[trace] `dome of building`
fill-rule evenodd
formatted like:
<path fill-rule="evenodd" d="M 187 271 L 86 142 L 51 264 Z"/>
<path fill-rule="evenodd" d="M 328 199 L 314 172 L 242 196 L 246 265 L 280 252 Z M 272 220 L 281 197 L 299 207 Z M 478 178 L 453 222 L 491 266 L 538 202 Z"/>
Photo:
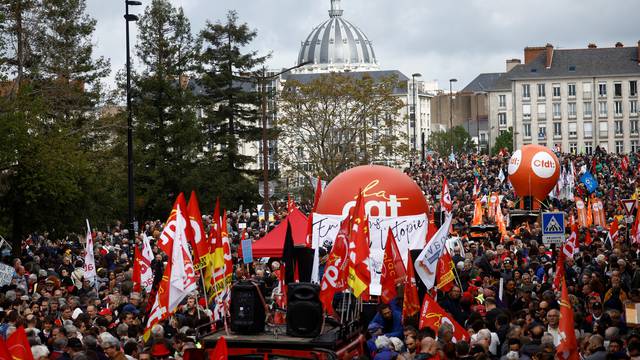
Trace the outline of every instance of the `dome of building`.
<path fill-rule="evenodd" d="M 378 70 L 379 68 L 371 42 L 361 30 L 342 17 L 343 11 L 340 7 L 340 0 L 331 0 L 330 18 L 313 29 L 301 46 L 298 58 L 298 65 L 309 61 L 311 64 L 300 68 L 298 72 L 357 71 Z"/>

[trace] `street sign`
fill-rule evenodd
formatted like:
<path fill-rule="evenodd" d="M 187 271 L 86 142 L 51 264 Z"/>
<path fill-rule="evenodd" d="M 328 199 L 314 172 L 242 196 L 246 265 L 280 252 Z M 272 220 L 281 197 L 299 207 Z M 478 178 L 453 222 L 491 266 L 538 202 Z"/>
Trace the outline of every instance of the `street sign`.
<path fill-rule="evenodd" d="M 554 244 L 562 244 L 565 238 L 565 234 L 564 213 L 560 212 L 546 212 L 542 214 L 542 237 L 543 243 L 547 245 Z"/>
<path fill-rule="evenodd" d="M 622 199 L 620 201 L 627 215 L 632 215 L 632 212 L 634 208 L 636 205 L 636 200 L 634 199 Z"/>

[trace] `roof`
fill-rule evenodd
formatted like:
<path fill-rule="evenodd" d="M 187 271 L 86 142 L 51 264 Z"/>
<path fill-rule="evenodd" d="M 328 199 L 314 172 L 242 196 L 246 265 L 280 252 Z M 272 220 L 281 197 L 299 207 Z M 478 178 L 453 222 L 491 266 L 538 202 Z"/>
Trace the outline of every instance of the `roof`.
<path fill-rule="evenodd" d="M 598 48 L 576 49 L 554 49 L 550 69 L 545 69 L 546 52 L 542 52 L 529 63 L 515 66 L 508 74 L 510 79 L 514 80 L 554 78 L 596 77 L 609 76 L 640 75 L 640 66 L 638 62 L 638 47 L 622 47 L 620 48 Z"/>
<path fill-rule="evenodd" d="M 307 218 L 299 209 L 295 208 L 285 219 L 286 221 L 281 222 L 272 230 L 264 236 L 252 244 L 252 254 L 254 258 L 271 257 L 281 258 L 284 247 L 284 243 L 287 231 L 287 222 L 291 223 L 294 246 L 305 246 L 306 242 L 307 228 Z"/>
<path fill-rule="evenodd" d="M 344 76 L 353 77 L 360 79 L 365 76 L 371 76 L 375 81 L 385 77 L 396 76 L 399 83 L 400 83 L 398 87 L 394 88 L 394 94 L 407 94 L 406 82 L 410 79 L 401 72 L 397 70 L 381 70 L 379 71 L 354 71 L 340 72 L 339 74 Z M 325 73 L 291 73 L 283 75 L 283 80 L 295 80 L 305 84 L 311 82 L 321 76 L 327 75 Z"/>
<path fill-rule="evenodd" d="M 496 83 L 505 73 L 482 73 L 469 83 L 461 92 L 474 92 L 489 91 L 493 90 Z"/>

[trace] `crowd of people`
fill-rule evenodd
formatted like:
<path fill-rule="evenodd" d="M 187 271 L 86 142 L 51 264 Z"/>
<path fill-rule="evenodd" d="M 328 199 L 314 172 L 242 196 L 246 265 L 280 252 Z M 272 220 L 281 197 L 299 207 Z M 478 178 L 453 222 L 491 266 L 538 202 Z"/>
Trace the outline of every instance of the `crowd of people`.
<path fill-rule="evenodd" d="M 473 234 L 474 197 L 500 192 L 501 203 L 506 219 L 518 202 L 508 182 L 499 178 L 500 171 L 506 174 L 509 156 L 460 155 L 454 161 L 434 154 L 404 170 L 423 190 L 428 202 L 438 214 L 443 177 L 447 178 L 453 204 L 453 232 L 462 239 L 452 255 L 456 270 L 456 284 L 449 292 L 437 294 L 438 303 L 471 334 L 470 339 L 455 339 L 451 325 L 443 322 L 438 329 L 419 328 L 416 319 L 402 319 L 402 297 L 389 304 L 380 304 L 376 317 L 363 327 L 368 339 L 366 356 L 372 359 L 486 359 L 552 359 L 563 334 L 559 333 L 559 291 L 553 287 L 558 251 L 542 244 L 540 226 L 535 223 L 509 224 L 507 240 L 490 234 Z M 14 267 L 13 280 L 0 291 L 0 335 L 7 338 L 20 327 L 24 327 L 35 359 L 121 359 L 180 358 L 191 349 L 200 347 L 198 334 L 210 326 L 212 314 L 201 295 L 195 294 L 187 298 L 170 320 L 152 329 L 150 341 L 141 341 L 150 304 L 149 294 L 133 291 L 132 262 L 134 244 L 121 224 L 115 224 L 108 230 L 94 231 L 97 284 L 91 284 L 83 278 L 84 245 L 77 236 L 54 240 L 46 234 L 34 234 L 25 239 L 19 258 L 3 252 L 3 262 Z M 617 240 L 607 246 L 607 227 L 579 228 L 580 251 L 565 261 L 565 275 L 574 312 L 575 330 L 581 356 L 587 359 L 640 359 L 640 334 L 625 310 L 628 304 L 640 303 L 640 268 L 638 264 L 638 247 L 626 233 L 630 224 L 621 221 Z M 572 163 L 577 172 L 586 166 L 600 182 L 595 194 L 602 200 L 608 221 L 625 214 L 618 200 L 636 197 L 639 159 L 597 151 L 591 155 L 558 154 L 564 168 Z M 235 259 L 242 229 L 246 227 L 256 240 L 269 230 L 269 225 L 255 211 L 228 211 L 228 227 Z M 235 268 L 234 279 L 253 278 L 264 282 L 269 292 L 278 285 L 278 261 L 256 261 L 248 271 L 243 265 Z M 152 241 L 154 256 L 152 266 L 156 286 L 162 275 L 166 257 Z M 141 227 L 145 235 L 157 240 L 162 230 L 162 221 L 148 221 Z M 571 214 L 576 204 L 569 199 L 552 199 L 548 207 Z M 576 180 L 575 195 L 584 197 L 589 194 L 584 185 Z M 286 216 L 286 203 L 276 215 L 276 223 Z M 211 226 L 211 216 L 204 216 L 205 228 Z M 480 194 L 473 194 L 477 178 Z M 592 240 L 588 245 L 584 243 L 587 233 Z M 309 202 L 300 207 L 309 211 Z"/>

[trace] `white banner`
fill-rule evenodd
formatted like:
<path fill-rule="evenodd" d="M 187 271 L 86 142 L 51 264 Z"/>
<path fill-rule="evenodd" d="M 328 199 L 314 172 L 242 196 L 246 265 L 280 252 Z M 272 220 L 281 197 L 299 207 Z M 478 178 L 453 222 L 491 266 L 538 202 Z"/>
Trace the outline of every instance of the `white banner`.
<path fill-rule="evenodd" d="M 427 217 L 425 213 L 417 215 L 392 217 L 369 217 L 370 237 L 370 259 L 371 279 L 370 294 L 375 295 L 380 295 L 380 277 L 387 235 L 390 227 L 393 233 L 406 267 L 409 248 L 421 250 L 424 246 L 427 233 L 428 223 Z M 319 244 L 325 247 L 331 247 L 337 235 L 343 216 L 314 213 L 313 217 L 312 244 L 315 249 Z"/>
<path fill-rule="evenodd" d="M 5 286 L 11 284 L 12 279 L 15 273 L 15 269 L 11 266 L 7 265 L 3 263 L 0 263 L 0 286 Z"/>

